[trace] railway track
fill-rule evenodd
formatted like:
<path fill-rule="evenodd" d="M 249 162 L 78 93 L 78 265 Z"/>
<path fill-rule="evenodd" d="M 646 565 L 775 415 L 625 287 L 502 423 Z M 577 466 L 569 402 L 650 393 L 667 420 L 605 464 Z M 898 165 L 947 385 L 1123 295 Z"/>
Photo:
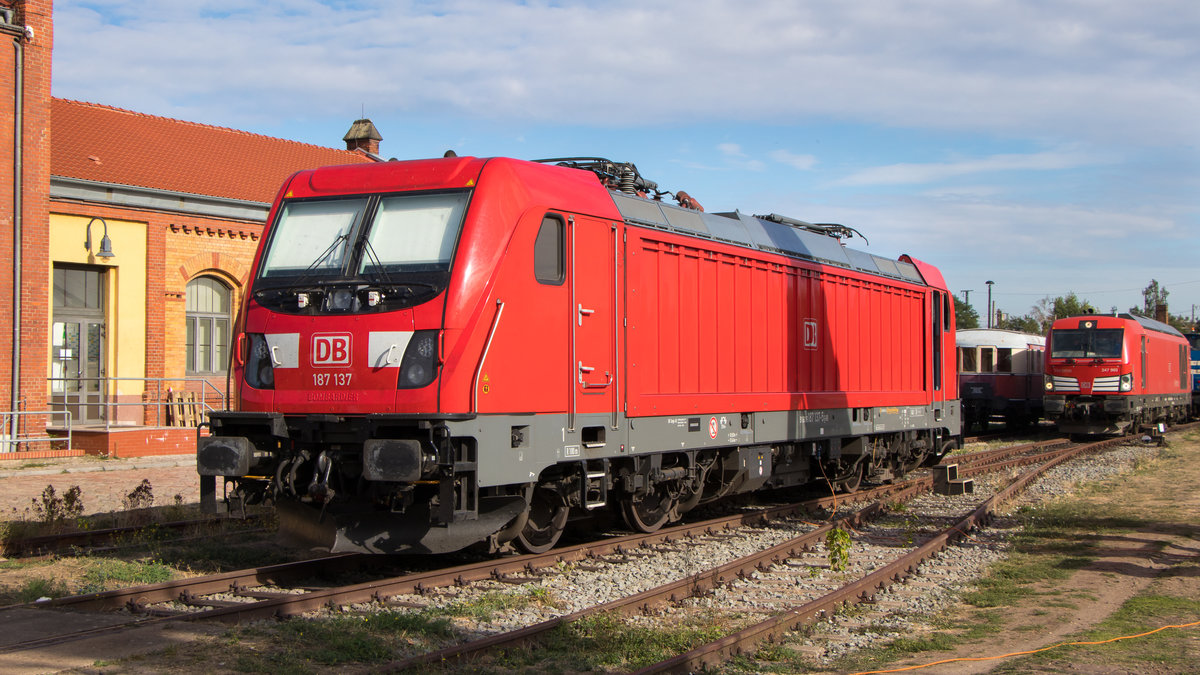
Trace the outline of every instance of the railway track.
<path fill-rule="evenodd" d="M 1046 471 L 1085 453 L 1128 442 L 1128 439 L 1110 439 L 1099 442 L 1065 447 L 1040 455 L 1037 466 L 1024 472 L 988 496 L 974 509 L 888 563 L 853 581 L 801 604 L 782 608 L 760 621 L 685 653 L 639 670 L 637 674 L 691 672 L 701 667 L 717 665 L 738 654 L 752 653 L 758 644 L 770 640 L 781 640 L 790 632 L 801 626 L 810 626 L 834 613 L 843 606 L 874 601 L 876 594 L 914 575 L 920 565 L 948 546 L 988 523 L 1000 505 L 1012 499 Z M 996 469 L 1008 463 L 1003 462 L 970 468 L 973 474 Z"/>
<path fill-rule="evenodd" d="M 422 595 L 437 589 L 486 581 L 524 583 L 565 564 L 611 562 L 626 556 L 654 555 L 654 547 L 682 547 L 699 538 L 733 535 L 739 528 L 801 517 L 812 512 L 868 502 L 874 503 L 848 516 L 843 526 L 857 528 L 883 511 L 882 503 L 896 504 L 930 488 L 933 478 L 926 476 L 849 495 L 837 495 L 667 528 L 655 533 L 613 537 L 533 555 L 481 561 L 448 568 L 407 573 L 341 586 L 294 585 L 320 574 L 363 570 L 379 564 L 379 557 L 344 555 L 61 599 L 0 610 L 0 623 L 5 611 L 65 609 L 121 613 L 126 619 L 118 624 L 17 641 L 0 647 L 0 653 L 28 650 L 156 624 L 185 621 L 237 621 L 294 616 L 327 607 L 376 602 L 388 603 L 407 595 Z M 654 607 L 707 593 L 815 548 L 833 525 L 808 524 L 807 532 L 746 558 L 736 560 L 699 574 L 573 613 L 525 630 L 417 658 L 441 662 L 533 640 L 544 631 L 600 611 L 636 614 Z M 998 471 L 1019 463 L 1043 462 L 1058 451 L 1047 451 L 1045 446 L 1066 443 L 1050 441 L 959 456 L 963 476 L 986 471 Z M 416 667 L 408 662 L 391 665 L 397 668 Z"/>
<path fill-rule="evenodd" d="M 786 588 L 794 595 L 796 577 L 821 564 L 824 553 L 815 553 L 834 527 L 858 531 L 892 507 L 927 493 L 933 486 L 933 476 L 926 476 L 905 482 L 894 491 L 878 497 L 870 506 L 775 545 L 710 570 L 606 603 L 593 606 L 514 631 L 499 634 L 387 664 L 382 670 L 393 672 L 417 672 L 428 667 L 484 657 L 487 653 L 534 644 L 550 631 L 596 614 L 607 613 L 633 617 L 707 596 L 739 582 L 780 569 L 788 569 L 773 586 Z M 838 584 L 802 607 L 788 607 L 758 626 L 698 649 L 678 662 L 665 662 L 642 672 L 689 672 L 703 666 L 713 666 L 763 640 L 777 638 L 782 633 L 832 613 L 840 605 L 869 599 L 875 591 L 910 575 L 919 563 L 980 524 L 991 510 L 988 504 L 931 538 L 907 556 L 850 584 Z M 1114 441 L 1072 447 L 1068 441 L 1052 440 L 960 456 L 960 476 L 973 476 L 1037 463 L 1046 469 L 1084 452 L 1111 445 Z M 1023 474 L 1021 486 L 1036 478 L 1041 469 Z M 737 606 L 736 611 L 744 614 L 747 607 Z"/>
<path fill-rule="evenodd" d="M 152 536 L 161 541 L 164 536 L 174 541 L 182 541 L 190 538 L 210 536 L 231 525 L 236 525 L 235 533 L 266 532 L 264 528 L 255 526 L 267 519 L 263 514 L 248 514 L 243 517 L 224 517 L 195 519 L 55 533 L 11 539 L 3 542 L 2 549 L 5 556 L 24 558 L 80 551 L 93 552 L 103 549 L 119 547 L 125 542 L 133 542 Z M 201 534 L 188 535 L 189 531 Z"/>

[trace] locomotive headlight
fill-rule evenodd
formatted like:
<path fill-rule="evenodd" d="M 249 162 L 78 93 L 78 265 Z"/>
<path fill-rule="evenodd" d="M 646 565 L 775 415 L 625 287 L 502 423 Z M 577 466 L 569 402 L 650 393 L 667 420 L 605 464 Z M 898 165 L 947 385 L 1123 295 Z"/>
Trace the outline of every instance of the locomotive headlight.
<path fill-rule="evenodd" d="M 245 382 L 253 388 L 270 390 L 274 388 L 274 367 L 270 347 L 267 342 L 265 335 L 260 333 L 247 333 L 248 347 L 244 374 Z"/>
<path fill-rule="evenodd" d="M 1133 382 L 1132 373 L 1127 373 L 1120 376 L 1119 389 L 1123 392 L 1131 391 Z"/>
<path fill-rule="evenodd" d="M 423 387 L 433 382 L 436 376 L 438 355 L 438 330 L 422 330 L 414 333 L 407 346 L 401 363 L 397 386 L 402 389 Z"/>
<path fill-rule="evenodd" d="M 351 291 L 347 289 L 335 289 L 327 298 L 327 309 L 333 311 L 348 311 L 352 308 L 355 298 L 355 294 Z"/>
<path fill-rule="evenodd" d="M 1044 375 L 1044 389 L 1047 391 L 1054 391 L 1054 386 L 1052 378 L 1048 375 Z"/>

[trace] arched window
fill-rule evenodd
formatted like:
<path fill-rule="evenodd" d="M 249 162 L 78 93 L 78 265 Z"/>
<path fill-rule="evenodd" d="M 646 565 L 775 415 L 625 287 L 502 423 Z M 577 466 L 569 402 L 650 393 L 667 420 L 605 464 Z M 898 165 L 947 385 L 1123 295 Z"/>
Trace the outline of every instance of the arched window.
<path fill-rule="evenodd" d="M 216 278 L 204 276 L 195 279 L 188 283 L 186 290 L 186 368 L 188 374 L 205 374 L 224 373 L 228 367 L 230 322 L 231 289 Z"/>

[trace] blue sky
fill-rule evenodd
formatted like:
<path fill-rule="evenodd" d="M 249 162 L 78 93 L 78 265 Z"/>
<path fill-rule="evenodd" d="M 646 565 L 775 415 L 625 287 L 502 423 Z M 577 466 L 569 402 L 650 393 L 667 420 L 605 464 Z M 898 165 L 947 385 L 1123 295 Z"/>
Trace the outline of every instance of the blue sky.
<path fill-rule="evenodd" d="M 1075 292 L 1103 311 L 1141 305 L 1141 291 L 1153 277 L 1168 289 L 1172 314 L 1200 314 L 1200 6 L 1195 0 L 855 0 L 851 2 L 723 0 L 575 2 L 571 1 L 61 0 L 55 4 L 54 95 L 334 147 L 360 114 L 372 119 L 383 136 L 381 155 L 402 158 L 439 156 L 449 148 L 463 155 L 533 158 L 582 155 L 630 161 L 665 190 L 686 190 L 711 211 L 774 212 L 813 222 L 842 222 L 863 232 L 877 255 L 909 254 L 941 267 L 952 290 L 984 312 L 988 279 L 999 310 L 1024 315 L 1039 298 Z"/>

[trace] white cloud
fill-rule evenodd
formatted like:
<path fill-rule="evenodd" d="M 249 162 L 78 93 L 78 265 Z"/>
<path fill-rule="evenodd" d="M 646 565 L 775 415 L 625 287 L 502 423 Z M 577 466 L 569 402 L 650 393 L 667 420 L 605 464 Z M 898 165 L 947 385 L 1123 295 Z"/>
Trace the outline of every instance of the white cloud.
<path fill-rule="evenodd" d="M 832 184 L 846 186 L 920 184 L 930 183 L 971 174 L 1012 171 L 1046 171 L 1072 169 L 1108 162 L 1095 155 L 1073 152 L 1042 152 L 1029 154 L 1001 154 L 980 158 L 941 163 L 902 163 L 865 169 L 833 182 Z"/>
<path fill-rule="evenodd" d="M 332 124 L 334 140 L 364 108 L 388 138 L 388 155 L 408 152 L 432 126 L 458 149 L 479 153 L 490 144 L 535 155 L 576 142 L 601 142 L 600 153 L 628 153 L 647 172 L 657 160 L 679 174 L 654 178 L 688 183 L 706 207 L 737 198 L 728 208 L 786 213 L 814 222 L 843 222 L 863 230 L 879 255 L 910 253 L 941 266 L 949 279 L 994 278 L 998 288 L 1028 291 L 1074 279 L 1064 290 L 1113 287 L 1112 278 L 1127 275 L 1143 287 L 1155 267 L 1187 270 L 1199 242 L 1185 237 L 1200 224 L 1195 198 L 1200 122 L 1200 6 L 1193 0 L 1094 3 L 1029 0 L 878 0 L 747 3 L 736 0 L 591 1 L 579 0 L 59 0 L 55 5 L 54 95 L 237 128 L 271 131 L 312 119 Z M 1017 202 L 1017 192 L 1043 201 Z M 1035 183 L 1063 179 L 1050 190 Z"/>
<path fill-rule="evenodd" d="M 361 106 L 404 113 L 613 125 L 686 123 L 710 120 L 789 122 L 828 116 L 877 124 L 979 130 L 1032 136 L 1067 133 L 1093 138 L 1118 138 L 1170 145 L 1196 140 L 1200 71 L 1194 37 L 1200 30 L 1200 12 L 1192 0 L 1163 0 L 1083 6 L 1027 0 L 938 3 L 873 0 L 849 3 L 761 3 L 751 11 L 735 0 L 647 3 L 621 0 L 597 4 L 577 0 L 524 2 L 487 0 L 326 3 L 309 0 L 228 3 L 142 0 L 56 3 L 56 94 L 168 114 L 189 110 L 204 118 L 221 106 L 244 118 L 295 113 L 340 113 Z"/>
<path fill-rule="evenodd" d="M 733 143 L 721 143 L 716 146 L 718 151 L 723 155 L 730 158 L 741 159 L 746 158 L 746 155 L 739 144 Z"/>
<path fill-rule="evenodd" d="M 1003 292 L 1003 310 L 1023 314 L 1037 297 L 1062 295 L 1069 291 L 1090 292 L 1089 298 L 1106 306 L 1114 302 L 1124 310 L 1139 300 L 1138 290 L 1154 277 L 1164 282 L 1194 279 L 1198 276 L 1189 260 L 1194 256 L 1193 234 L 1168 215 L 1131 205 L 1125 210 L 1107 210 L 1080 205 L 1028 204 L 978 200 L 940 201 L 904 196 L 857 207 L 836 207 L 816 212 L 809 208 L 805 219 L 845 223 L 858 229 L 869 238 L 871 253 L 891 257 L 906 253 L 939 267 L 954 292 L 966 288 L 984 290 L 983 280 L 994 279 L 997 293 Z M 1097 291 L 1127 288 L 1132 292 L 1102 295 Z M 1184 303 L 1185 286 L 1175 301 Z M 862 248 L 861 240 L 849 245 Z"/>
<path fill-rule="evenodd" d="M 817 162 L 816 156 L 806 154 L 796 154 L 786 150 L 778 150 L 770 152 L 770 157 L 777 162 L 790 166 L 798 170 L 807 171 L 813 169 Z"/>

